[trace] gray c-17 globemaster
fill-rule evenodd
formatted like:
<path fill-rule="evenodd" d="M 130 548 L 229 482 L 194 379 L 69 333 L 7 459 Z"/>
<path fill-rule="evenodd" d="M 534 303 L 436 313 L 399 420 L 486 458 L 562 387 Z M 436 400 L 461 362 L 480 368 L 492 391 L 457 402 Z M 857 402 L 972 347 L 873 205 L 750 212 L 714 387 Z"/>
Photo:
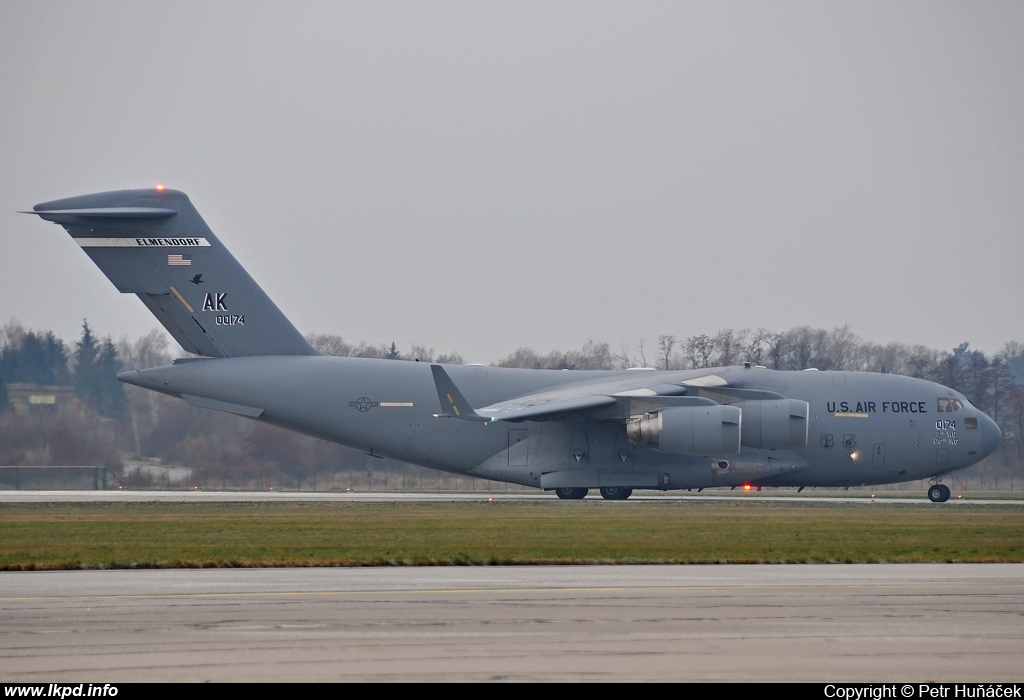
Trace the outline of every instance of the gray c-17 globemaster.
<path fill-rule="evenodd" d="M 184 193 L 159 187 L 84 195 L 35 205 L 33 214 L 63 226 L 121 293 L 135 293 L 185 350 L 202 357 L 179 359 L 169 366 L 120 372 L 119 380 L 183 399 L 192 406 L 231 413 L 308 434 L 367 452 L 448 472 L 552 490 L 561 498 L 579 499 L 596 487 L 605 499 L 627 499 L 634 489 L 664 490 L 743 486 L 834 487 L 932 479 L 928 495 L 933 502 L 947 501 L 951 490 L 938 477 L 978 462 L 996 449 L 1001 437 L 999 427 L 958 392 L 933 382 L 896 375 L 840 371 L 776 371 L 750 365 L 674 371 L 597 371 L 533 370 L 328 356 L 316 352 L 210 230 Z"/>

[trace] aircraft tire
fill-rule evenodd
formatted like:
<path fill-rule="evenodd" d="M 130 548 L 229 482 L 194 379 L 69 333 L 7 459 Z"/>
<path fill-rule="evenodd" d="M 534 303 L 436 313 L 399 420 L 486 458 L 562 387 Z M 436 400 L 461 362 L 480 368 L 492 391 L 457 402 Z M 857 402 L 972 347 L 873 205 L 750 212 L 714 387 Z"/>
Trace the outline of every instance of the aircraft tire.
<path fill-rule="evenodd" d="M 950 498 L 951 492 L 948 486 L 941 484 L 937 484 L 930 487 L 928 491 L 928 497 L 932 502 L 939 503 L 946 502 Z"/>
<path fill-rule="evenodd" d="M 600 492 L 602 497 L 607 500 L 627 500 L 632 493 L 632 488 L 612 486 L 610 487 L 601 487 Z"/>
<path fill-rule="evenodd" d="M 555 489 L 556 494 L 560 499 L 577 500 L 583 499 L 588 493 L 589 489 L 585 488 L 564 487 Z"/>

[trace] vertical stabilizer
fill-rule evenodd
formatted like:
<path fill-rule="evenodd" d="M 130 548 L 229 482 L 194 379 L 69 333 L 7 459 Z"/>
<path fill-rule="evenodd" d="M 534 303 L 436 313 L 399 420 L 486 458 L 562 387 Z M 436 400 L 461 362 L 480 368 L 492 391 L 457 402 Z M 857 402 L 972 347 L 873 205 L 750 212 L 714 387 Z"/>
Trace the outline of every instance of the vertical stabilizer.
<path fill-rule="evenodd" d="M 313 355 L 318 354 L 214 235 L 184 193 L 160 188 L 99 193 L 37 204 L 32 212 L 44 219 L 62 225 L 120 292 L 136 294 L 184 349 L 191 353 L 211 357 L 266 355 Z"/>

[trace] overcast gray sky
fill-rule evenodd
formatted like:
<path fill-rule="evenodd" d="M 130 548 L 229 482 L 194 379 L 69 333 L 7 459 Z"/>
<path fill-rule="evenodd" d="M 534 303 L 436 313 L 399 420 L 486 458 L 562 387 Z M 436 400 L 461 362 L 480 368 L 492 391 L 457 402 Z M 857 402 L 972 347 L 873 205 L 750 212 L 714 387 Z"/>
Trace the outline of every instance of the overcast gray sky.
<path fill-rule="evenodd" d="M 965 340 L 988 353 L 1024 336 L 1024 6 L 1021 2 L 259 2 L 0 2 L 0 324 L 15 317 L 32 329 L 52 329 L 73 344 L 85 317 L 99 335 L 138 337 L 158 324 L 133 295 L 120 295 L 58 226 L 16 213 L 42 201 L 103 190 L 165 185 L 187 192 L 208 223 L 302 332 L 335 333 L 350 341 L 417 343 L 489 363 L 524 345 L 539 351 L 576 349 L 589 339 L 653 347 L 659 334 L 712 334 L 722 328 L 850 325 L 862 338 L 950 348 Z"/>

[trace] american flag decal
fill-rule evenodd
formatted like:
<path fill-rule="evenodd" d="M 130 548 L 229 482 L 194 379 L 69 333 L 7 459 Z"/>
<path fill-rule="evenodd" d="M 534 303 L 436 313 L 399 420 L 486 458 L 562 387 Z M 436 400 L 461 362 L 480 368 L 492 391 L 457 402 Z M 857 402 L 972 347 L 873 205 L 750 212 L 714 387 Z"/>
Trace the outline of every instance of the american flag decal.
<path fill-rule="evenodd" d="M 168 254 L 167 261 L 169 266 L 190 266 L 192 262 L 190 254 Z"/>

